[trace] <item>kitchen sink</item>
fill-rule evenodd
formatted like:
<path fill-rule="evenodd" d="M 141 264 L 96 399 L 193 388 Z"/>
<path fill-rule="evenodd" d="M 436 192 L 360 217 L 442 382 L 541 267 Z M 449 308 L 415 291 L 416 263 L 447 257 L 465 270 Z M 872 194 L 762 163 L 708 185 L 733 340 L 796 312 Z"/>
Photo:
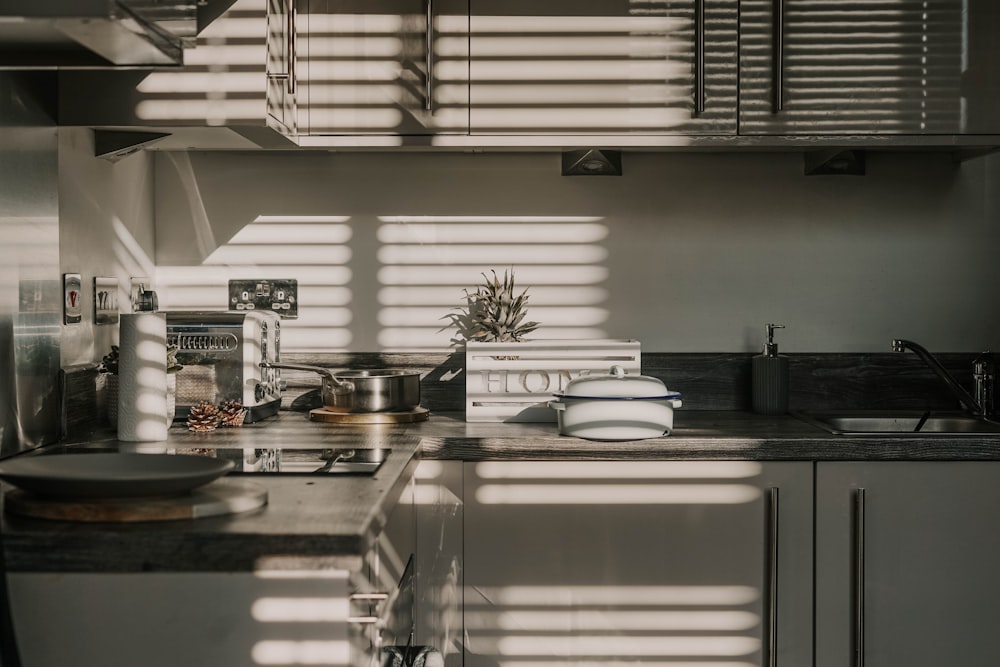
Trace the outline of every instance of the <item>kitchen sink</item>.
<path fill-rule="evenodd" d="M 793 413 L 797 418 L 834 434 L 844 435 L 861 434 L 901 434 L 942 435 L 954 436 L 965 435 L 1000 434 L 1000 423 L 963 413 L 927 411 L 906 411 L 847 410 L 843 411 L 814 411 Z"/>

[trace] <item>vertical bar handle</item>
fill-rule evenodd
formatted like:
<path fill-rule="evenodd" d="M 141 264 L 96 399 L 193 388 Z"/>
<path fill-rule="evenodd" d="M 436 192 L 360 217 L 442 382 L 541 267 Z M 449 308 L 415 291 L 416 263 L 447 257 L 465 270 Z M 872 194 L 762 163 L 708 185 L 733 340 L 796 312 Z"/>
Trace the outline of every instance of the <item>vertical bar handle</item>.
<path fill-rule="evenodd" d="M 773 113 L 778 113 L 783 110 L 784 66 L 785 10 L 784 0 L 774 0 L 773 56 L 773 61 L 772 65 L 774 86 Z"/>
<path fill-rule="evenodd" d="M 287 52 L 288 62 L 287 67 L 288 71 L 287 84 L 287 90 L 290 96 L 295 94 L 297 82 L 296 69 L 297 49 L 296 12 L 295 0 L 287 0 L 287 40 L 288 48 Z"/>
<path fill-rule="evenodd" d="M 696 0 L 695 13 L 695 84 L 694 97 L 695 115 L 701 115 L 705 109 L 705 0 Z"/>
<path fill-rule="evenodd" d="M 864 620 L 865 600 L 864 596 L 865 574 L 865 488 L 859 488 L 855 490 L 854 509 L 854 562 L 853 566 L 854 580 L 854 659 L 853 663 L 854 667 L 864 667 Z"/>
<path fill-rule="evenodd" d="M 424 109 L 433 112 L 434 108 L 433 98 L 434 78 L 434 59 L 433 55 L 434 43 L 434 15 L 433 0 L 426 0 L 426 21 L 425 44 L 426 93 Z"/>
<path fill-rule="evenodd" d="M 770 487 L 768 491 L 765 507 L 766 519 L 766 574 L 765 589 L 766 601 L 764 639 L 766 654 L 763 663 L 767 667 L 777 667 L 777 624 L 779 536 L 779 487 Z"/>

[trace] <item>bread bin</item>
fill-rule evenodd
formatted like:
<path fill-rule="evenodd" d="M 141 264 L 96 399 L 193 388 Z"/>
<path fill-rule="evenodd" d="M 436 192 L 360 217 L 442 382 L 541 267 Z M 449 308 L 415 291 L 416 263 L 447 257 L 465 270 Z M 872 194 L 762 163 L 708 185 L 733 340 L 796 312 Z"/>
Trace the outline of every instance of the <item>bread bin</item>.
<path fill-rule="evenodd" d="M 548 406 L 556 411 L 560 434 L 593 440 L 608 441 L 638 440 L 668 435 L 673 428 L 673 410 L 681 406 L 680 394 L 667 390 L 663 382 L 654 377 L 642 375 L 629 375 L 621 366 L 612 366 L 608 374 L 581 376 L 567 383 L 564 393 L 555 395 L 556 400 L 548 402 Z"/>

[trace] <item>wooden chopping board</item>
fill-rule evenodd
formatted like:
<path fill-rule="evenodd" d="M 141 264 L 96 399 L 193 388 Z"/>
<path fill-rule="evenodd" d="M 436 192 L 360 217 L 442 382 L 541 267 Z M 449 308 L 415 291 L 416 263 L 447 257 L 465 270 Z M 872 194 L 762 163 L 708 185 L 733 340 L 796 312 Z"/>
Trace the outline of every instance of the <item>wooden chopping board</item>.
<path fill-rule="evenodd" d="M 5 511 L 22 516 L 44 519 L 84 522 L 137 522 L 193 519 L 246 512 L 264 506 L 267 502 L 267 489 L 251 483 L 227 480 L 218 480 L 184 494 L 174 496 L 77 500 L 39 496 L 19 489 L 9 490 L 4 497 Z"/>
<path fill-rule="evenodd" d="M 406 412 L 372 413 L 354 413 L 336 412 L 323 408 L 314 409 L 310 411 L 310 420 L 320 422 L 346 424 L 394 424 L 413 423 L 428 420 L 430 412 L 427 408 L 418 407 Z"/>

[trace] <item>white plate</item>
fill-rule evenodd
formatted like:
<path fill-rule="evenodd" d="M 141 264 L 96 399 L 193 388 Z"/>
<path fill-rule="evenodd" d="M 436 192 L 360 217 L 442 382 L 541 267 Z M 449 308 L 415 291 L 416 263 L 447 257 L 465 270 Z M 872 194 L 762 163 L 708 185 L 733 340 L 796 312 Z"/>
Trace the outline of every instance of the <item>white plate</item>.
<path fill-rule="evenodd" d="M 231 470 L 233 461 L 190 455 L 105 453 L 61 454 L 24 456 L 0 462 L 0 478 L 24 490 L 40 495 L 67 499 L 80 498 L 117 498 L 163 496 L 183 494 L 210 482 Z"/>

